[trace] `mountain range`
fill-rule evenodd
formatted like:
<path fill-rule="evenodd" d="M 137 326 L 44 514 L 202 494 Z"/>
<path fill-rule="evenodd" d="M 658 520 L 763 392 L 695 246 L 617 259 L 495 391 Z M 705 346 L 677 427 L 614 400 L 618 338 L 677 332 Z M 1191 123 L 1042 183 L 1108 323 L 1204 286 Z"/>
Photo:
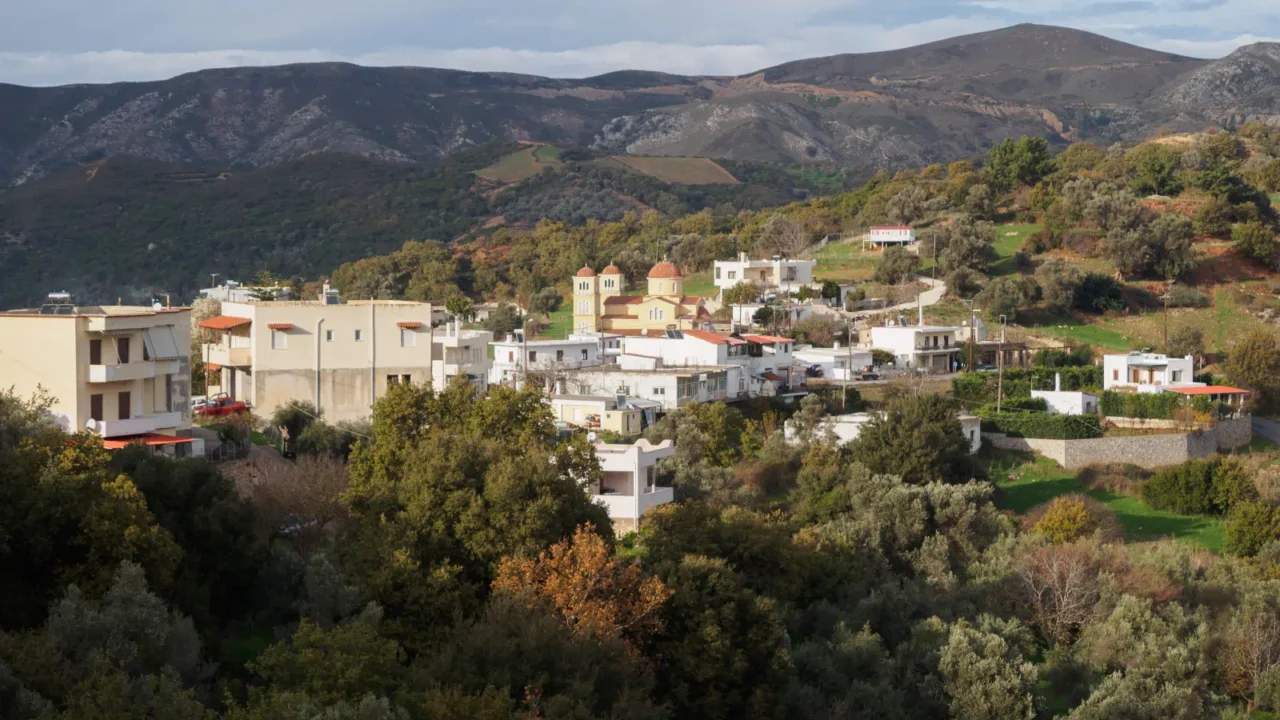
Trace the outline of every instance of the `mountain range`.
<path fill-rule="evenodd" d="M 833 56 L 793 62 L 742 76 L 684 76 L 642 71 L 617 72 L 576 81 L 524 75 L 405 67 L 373 68 L 341 64 L 314 64 L 201 71 L 158 82 L 33 88 L 0 84 L 0 185 L 22 184 L 66 168 L 118 155 L 231 168 L 263 167 L 330 150 L 395 161 L 427 161 L 497 140 L 533 140 L 635 154 L 704 156 L 730 160 L 822 163 L 862 171 L 943 161 L 975 154 L 1005 137 L 1031 133 L 1066 142 L 1082 139 L 1105 143 L 1144 137 L 1162 128 L 1192 129 L 1257 120 L 1280 123 L 1280 45 L 1259 43 L 1212 61 L 1148 50 L 1085 32 L 1048 26 L 1021 25 L 894 51 Z"/>

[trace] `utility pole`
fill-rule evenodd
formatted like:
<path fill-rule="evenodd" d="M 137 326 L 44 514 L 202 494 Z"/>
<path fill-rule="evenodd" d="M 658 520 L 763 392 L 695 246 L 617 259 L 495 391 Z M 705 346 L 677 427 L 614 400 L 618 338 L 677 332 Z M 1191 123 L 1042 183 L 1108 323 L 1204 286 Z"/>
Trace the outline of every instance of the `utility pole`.
<path fill-rule="evenodd" d="M 1170 291 L 1166 290 L 1162 297 L 1164 308 L 1163 314 L 1164 316 L 1164 349 L 1167 353 L 1168 347 L 1168 304 Z"/>
<path fill-rule="evenodd" d="M 852 378 L 852 369 L 851 365 L 852 357 L 852 318 L 846 318 L 846 345 L 847 349 L 846 372 L 846 376 L 842 385 L 842 410 L 847 411 L 847 393 L 848 385 Z"/>
<path fill-rule="evenodd" d="M 976 341 L 975 310 L 972 300 L 961 300 L 969 305 L 970 315 L 968 347 L 968 363 L 966 369 L 966 373 L 971 373 L 974 369 L 974 365 L 973 352 Z"/>
<path fill-rule="evenodd" d="M 1005 315 L 1000 315 L 999 318 L 1001 325 L 1001 331 L 1000 344 L 998 352 L 998 382 L 997 405 L 997 413 L 1001 413 L 1002 403 L 1002 386 L 1003 362 L 1005 343 L 1005 329 L 1007 320 Z"/>

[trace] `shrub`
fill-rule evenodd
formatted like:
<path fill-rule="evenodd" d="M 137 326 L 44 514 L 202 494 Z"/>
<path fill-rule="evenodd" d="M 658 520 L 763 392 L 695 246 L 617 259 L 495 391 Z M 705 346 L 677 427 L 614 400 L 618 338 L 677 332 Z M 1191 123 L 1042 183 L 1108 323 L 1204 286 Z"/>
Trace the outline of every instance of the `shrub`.
<path fill-rule="evenodd" d="M 1077 346 L 1068 350 L 1048 348 L 1043 348 L 1035 352 L 1032 357 L 1031 362 L 1034 367 L 1052 368 L 1073 367 L 1085 367 L 1093 365 L 1093 353 L 1092 348 L 1085 346 Z"/>
<path fill-rule="evenodd" d="M 1232 225 L 1231 235 L 1234 246 L 1243 254 L 1254 259 L 1266 262 L 1270 261 L 1276 250 L 1276 233 L 1258 220 Z"/>
<path fill-rule="evenodd" d="M 1172 393 L 1124 393 L 1113 391 L 1105 391 L 1099 399 L 1101 411 L 1105 416 L 1142 419 L 1173 419 L 1176 411 L 1183 407 L 1182 396 Z"/>
<path fill-rule="evenodd" d="M 277 429 L 282 427 L 286 428 L 291 438 L 298 439 L 311 423 L 322 418 L 323 414 L 313 403 L 303 400 L 293 400 L 287 404 L 277 407 L 271 417 L 271 427 Z"/>
<path fill-rule="evenodd" d="M 1247 474 L 1238 462 L 1216 458 L 1208 460 L 1193 460 L 1157 471 L 1142 489 L 1142 498 L 1151 506 L 1183 514 L 1226 514 L 1235 507 L 1256 500 L 1257 493 Z"/>
<path fill-rule="evenodd" d="M 1076 309 L 1095 312 L 1120 311 L 1125 309 L 1126 305 L 1124 298 L 1124 286 L 1113 278 L 1099 273 L 1090 273 L 1085 275 L 1076 294 Z"/>
<path fill-rule="evenodd" d="M 984 408 L 978 412 L 983 420 L 983 429 L 1006 434 L 1012 436 L 1045 439 L 1083 439 L 1100 437 L 1102 433 L 1098 418 L 1094 416 L 1051 415 L 1041 412 L 1004 412 L 1000 413 L 988 412 Z"/>
<path fill-rule="evenodd" d="M 1091 490 L 1099 490 L 1122 495 L 1139 496 L 1151 473 L 1136 465 L 1117 463 L 1089 465 L 1081 470 L 1077 477 L 1077 482 Z"/>
<path fill-rule="evenodd" d="M 1106 540 L 1116 540 L 1122 535 L 1121 527 L 1114 513 L 1100 502 L 1082 494 L 1071 494 L 1058 497 L 1029 511 L 1023 518 L 1023 525 L 1025 529 L 1043 536 L 1054 544 L 1064 544 L 1090 535 L 1100 530 Z"/>
<path fill-rule="evenodd" d="M 1227 552 L 1244 556 L 1255 556 L 1267 543 L 1280 539 L 1280 507 L 1261 501 L 1252 501 L 1239 504 L 1229 516 L 1225 527 L 1226 537 L 1225 548 Z"/>
<path fill-rule="evenodd" d="M 1190 286 L 1183 285 L 1175 285 L 1167 292 L 1167 306 L 1173 308 L 1204 308 L 1210 305 L 1210 300 Z"/>

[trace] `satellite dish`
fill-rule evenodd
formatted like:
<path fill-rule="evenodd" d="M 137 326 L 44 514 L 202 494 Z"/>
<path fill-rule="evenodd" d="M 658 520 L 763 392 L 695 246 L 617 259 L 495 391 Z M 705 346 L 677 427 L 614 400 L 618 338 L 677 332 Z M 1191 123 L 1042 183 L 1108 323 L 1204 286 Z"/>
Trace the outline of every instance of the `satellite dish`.
<path fill-rule="evenodd" d="M 596 432 L 593 431 L 588 433 L 587 437 L 589 442 L 594 443 L 598 437 Z"/>
<path fill-rule="evenodd" d="M 647 336 L 648 330 L 647 328 L 642 328 L 639 333 L 643 336 Z"/>
<path fill-rule="evenodd" d="M 92 431 L 96 430 L 96 420 L 90 419 L 85 422 L 86 429 Z"/>

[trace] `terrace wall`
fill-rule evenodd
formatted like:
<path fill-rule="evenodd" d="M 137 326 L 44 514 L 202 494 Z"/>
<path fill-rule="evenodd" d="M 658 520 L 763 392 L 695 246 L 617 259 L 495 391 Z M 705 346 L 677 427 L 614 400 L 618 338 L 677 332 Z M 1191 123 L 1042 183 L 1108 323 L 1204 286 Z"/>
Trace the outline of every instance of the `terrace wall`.
<path fill-rule="evenodd" d="M 1076 469 L 1099 463 L 1127 463 L 1146 468 L 1153 468 L 1180 463 L 1190 459 L 1206 457 L 1215 453 L 1248 445 L 1252 438 L 1251 419 L 1247 416 L 1220 421 L 1213 428 L 1185 433 L 1177 433 L 1075 440 L 1054 440 L 1014 437 L 998 433 L 982 433 L 997 448 L 1034 452 L 1053 460 L 1066 469 Z"/>

